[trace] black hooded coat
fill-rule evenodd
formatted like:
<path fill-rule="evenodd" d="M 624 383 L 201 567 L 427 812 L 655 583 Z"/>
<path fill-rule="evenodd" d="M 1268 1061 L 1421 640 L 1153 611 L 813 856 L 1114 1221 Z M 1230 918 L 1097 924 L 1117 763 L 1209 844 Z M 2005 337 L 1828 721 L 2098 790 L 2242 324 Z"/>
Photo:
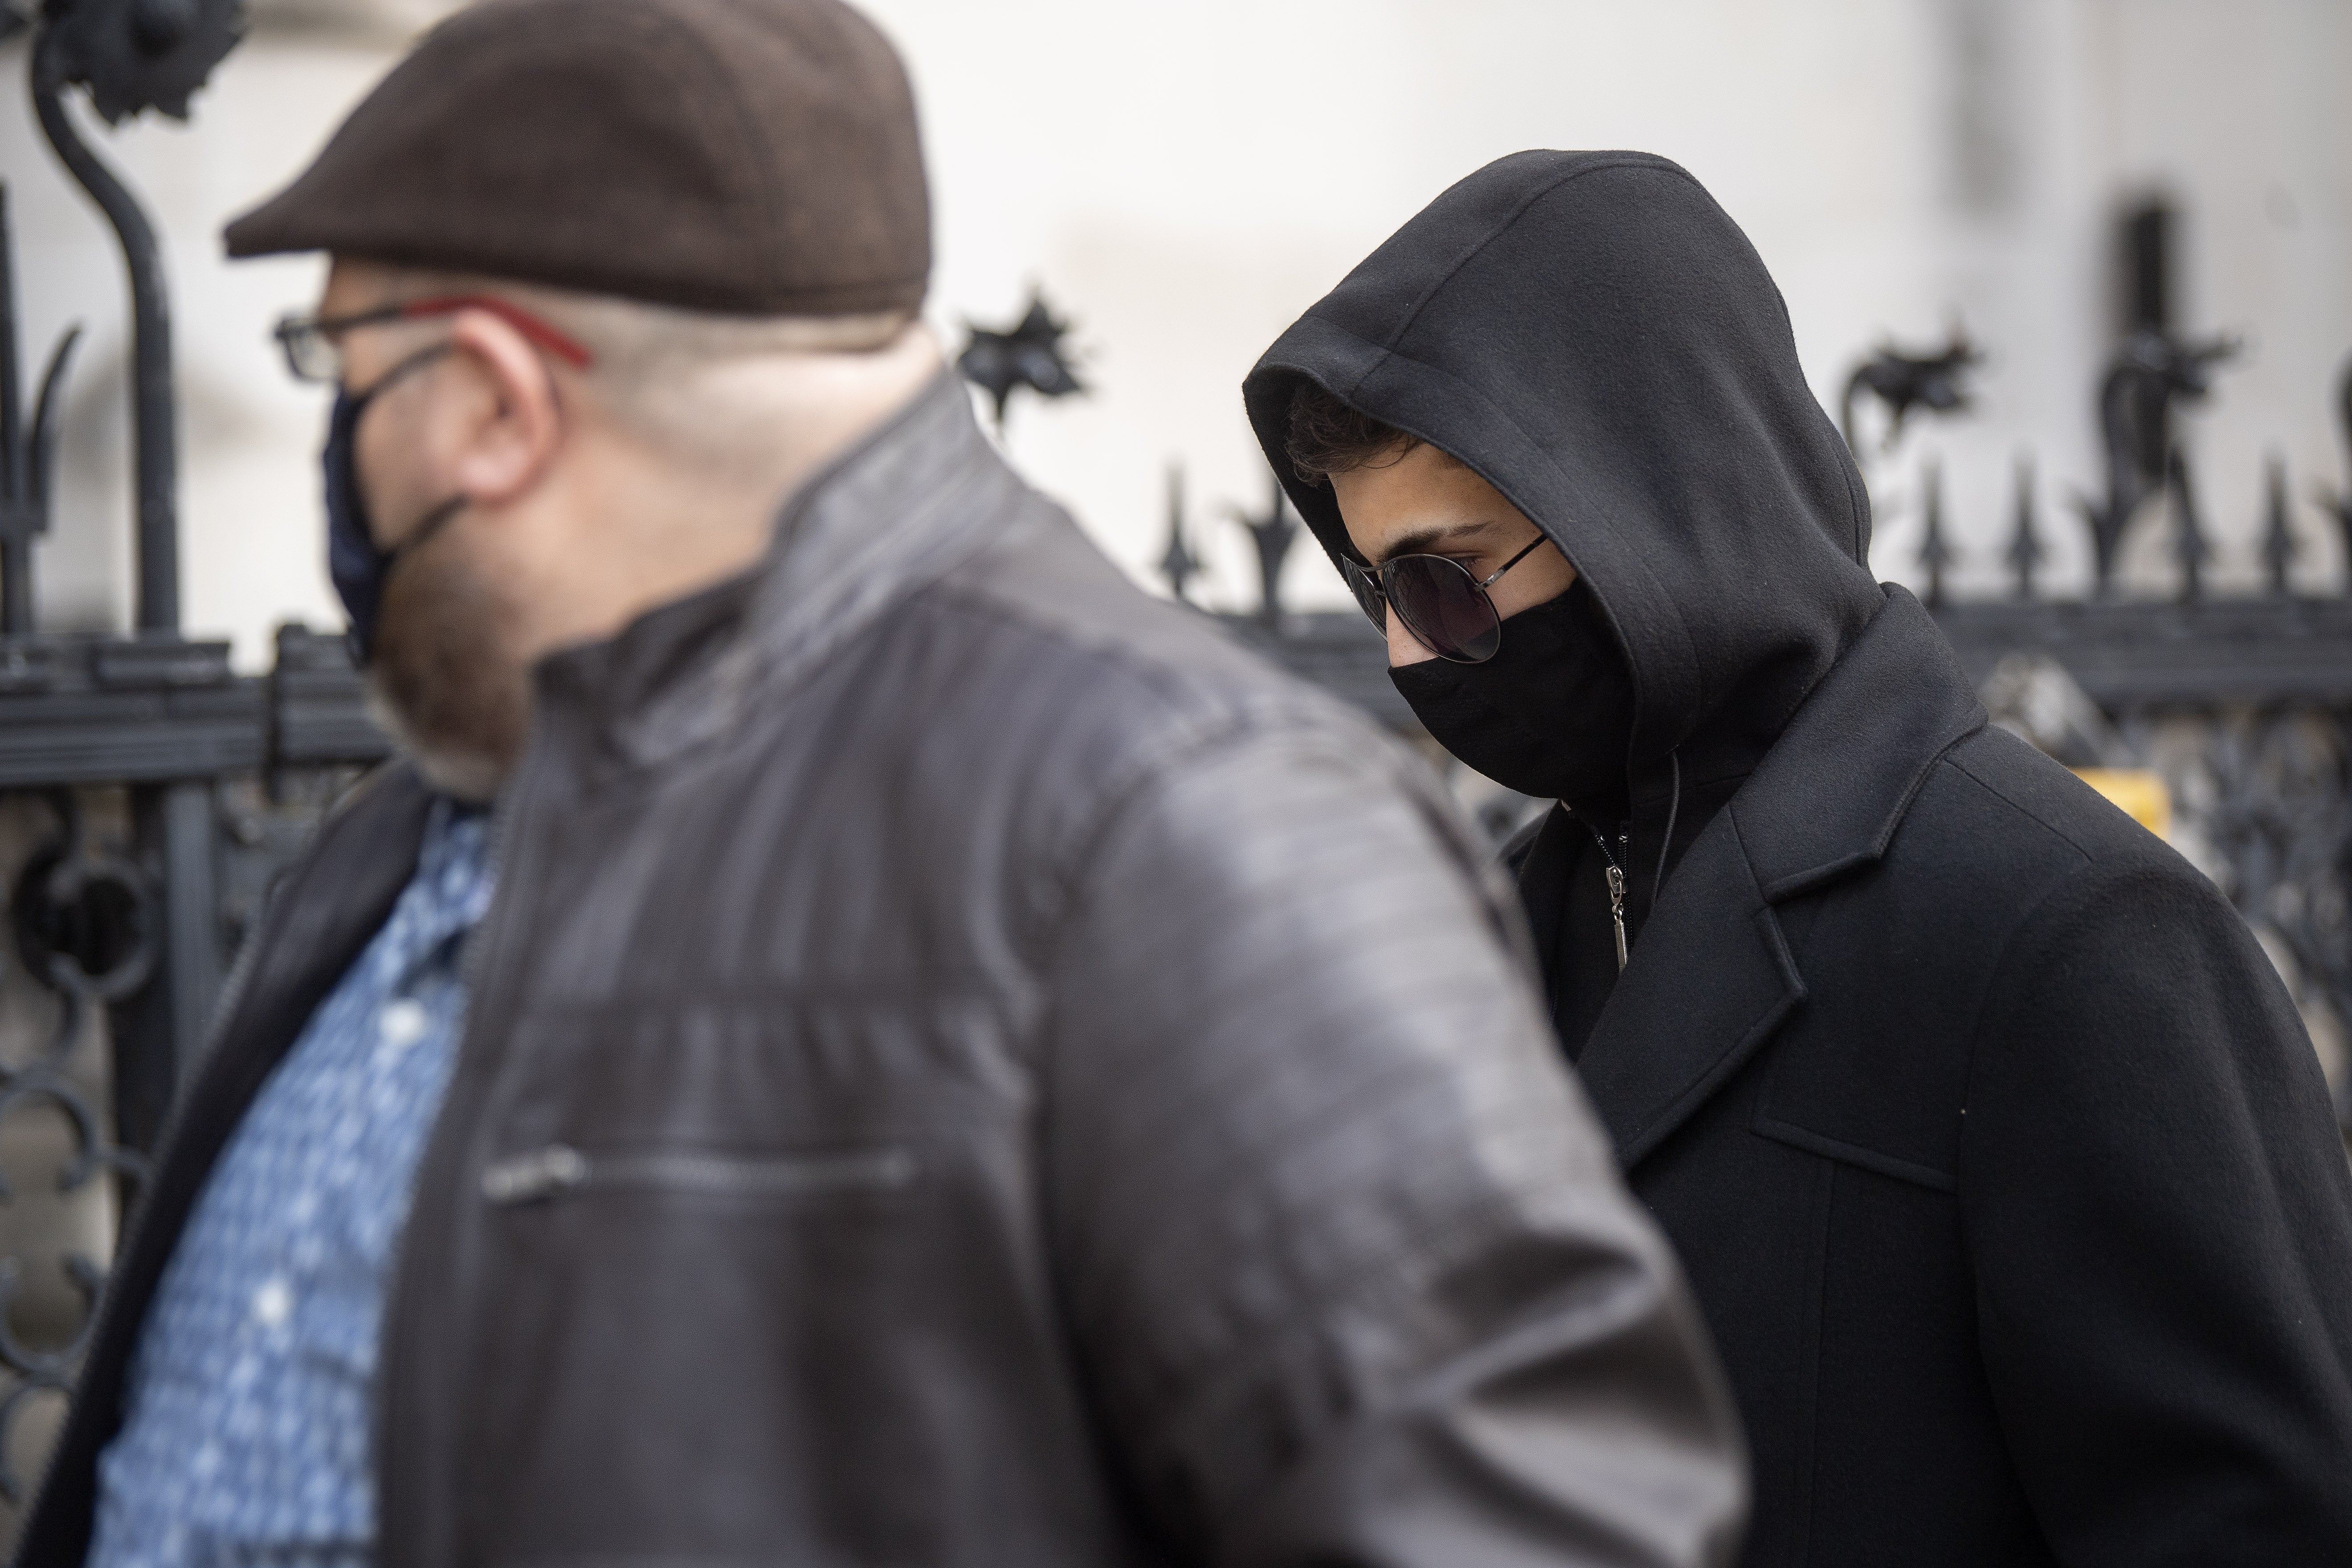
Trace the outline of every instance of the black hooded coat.
<path fill-rule="evenodd" d="M 1348 545 L 1330 489 L 1299 481 L 1282 455 L 1290 395 L 1301 378 L 1465 461 L 1550 535 L 1589 584 L 1624 656 L 1637 702 L 1627 772 L 1633 948 L 1616 975 L 1590 830 L 1559 808 L 1518 848 L 1517 868 L 1561 1031 L 1631 1179 L 1680 1251 L 1731 1374 L 1754 1453 L 1755 1510 L 1745 1564 L 1943 1565 L 2352 1563 L 2352 1184 L 2315 1056 L 2285 991 L 2242 920 L 2201 875 L 2066 772 L 1987 721 L 1940 633 L 1913 597 L 1868 575 L 1868 502 L 1845 447 L 1802 379 L 1782 300 L 1739 229 L 1681 168 L 1645 154 L 1531 152 L 1501 160 L 1448 190 L 1279 339 L 1246 382 L 1249 417 L 1294 502 L 1335 559 Z"/>

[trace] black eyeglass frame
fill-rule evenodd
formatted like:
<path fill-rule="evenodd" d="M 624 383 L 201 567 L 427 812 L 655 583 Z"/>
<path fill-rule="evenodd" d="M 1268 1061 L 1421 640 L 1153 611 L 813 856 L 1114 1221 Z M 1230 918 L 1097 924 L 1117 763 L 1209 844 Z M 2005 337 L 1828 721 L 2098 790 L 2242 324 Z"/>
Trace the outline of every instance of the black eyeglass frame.
<path fill-rule="evenodd" d="M 1376 628 L 1386 636 L 1386 614 L 1392 609 L 1411 635 L 1433 656 L 1458 664 L 1486 663 L 1499 652 L 1502 619 L 1486 590 L 1499 578 L 1549 540 L 1540 531 L 1535 539 L 1485 578 L 1475 577 L 1465 565 L 1448 557 L 1421 552 L 1389 557 L 1375 567 L 1345 556 L 1340 560 L 1344 575 L 1360 605 Z M 1432 635 L 1399 605 L 1391 584 L 1396 572 L 1409 563 L 1424 563 L 1443 580 L 1447 573 L 1455 574 L 1492 617 L 1495 646 L 1486 653 L 1474 657 L 1453 646 L 1455 639 Z"/>
<path fill-rule="evenodd" d="M 340 317 L 286 315 L 278 321 L 271 334 L 284 355 L 289 373 L 299 382 L 325 384 L 341 384 L 344 370 L 340 336 L 357 328 L 433 318 L 467 310 L 480 310 L 502 319 L 532 343 L 579 369 L 591 365 L 593 357 L 574 340 L 520 308 L 488 296 L 454 296 L 406 301 Z"/>

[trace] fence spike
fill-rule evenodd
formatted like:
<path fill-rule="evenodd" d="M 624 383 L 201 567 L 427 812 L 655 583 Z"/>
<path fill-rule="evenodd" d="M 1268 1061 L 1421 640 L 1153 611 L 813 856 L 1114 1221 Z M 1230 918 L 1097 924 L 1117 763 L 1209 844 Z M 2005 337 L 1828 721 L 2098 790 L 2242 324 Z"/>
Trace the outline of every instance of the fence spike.
<path fill-rule="evenodd" d="M 1200 574 L 1202 563 L 1188 546 L 1184 531 L 1184 472 L 1181 463 L 1171 462 L 1167 469 L 1167 543 L 1158 565 L 1174 597 L 1179 603 L 1190 603 L 1187 590 L 1192 580 Z"/>
<path fill-rule="evenodd" d="M 2038 569 L 2046 558 L 2046 548 L 2039 534 L 2036 507 L 2034 460 L 2031 453 L 2020 452 L 2014 461 L 2014 521 L 2011 538 L 2005 557 L 2013 573 L 2015 597 L 2029 600 L 2033 597 Z"/>
<path fill-rule="evenodd" d="M 2166 474 L 2173 502 L 2175 526 L 2174 554 L 2182 573 L 2180 597 L 2186 602 L 2202 598 L 2202 570 L 2214 554 L 2198 510 L 2189 468 L 2182 449 L 2177 444 L 2170 449 Z"/>
<path fill-rule="evenodd" d="M 1265 626 L 1278 631 L 1284 624 L 1285 610 L 1280 595 L 1281 570 L 1301 524 L 1290 511 L 1279 478 L 1268 469 L 1270 496 L 1265 513 L 1254 515 L 1235 506 L 1229 506 L 1229 514 L 1248 530 L 1258 556 L 1261 583 L 1260 617 Z"/>
<path fill-rule="evenodd" d="M 2270 592 L 2281 597 L 2290 595 L 2292 566 L 2301 552 L 2301 545 L 2293 528 L 2290 514 L 2285 461 L 2283 456 L 2275 451 L 2268 455 L 2266 465 L 2266 520 L 2262 552 L 2269 574 Z"/>
<path fill-rule="evenodd" d="M 1942 518 L 1942 483 L 1939 461 L 1931 457 L 1923 463 L 1923 489 L 1926 523 L 1917 560 L 1927 573 L 1926 603 L 1932 606 L 1942 605 L 1945 596 L 1944 575 L 1946 569 L 1957 561 L 1958 555 L 1944 535 Z"/>

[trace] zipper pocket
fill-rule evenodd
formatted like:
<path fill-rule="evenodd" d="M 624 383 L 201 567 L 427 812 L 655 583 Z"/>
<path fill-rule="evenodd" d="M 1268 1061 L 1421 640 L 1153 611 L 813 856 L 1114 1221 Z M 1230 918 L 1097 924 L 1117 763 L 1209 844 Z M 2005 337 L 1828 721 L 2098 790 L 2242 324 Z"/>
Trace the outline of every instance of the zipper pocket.
<path fill-rule="evenodd" d="M 592 1155 L 561 1143 L 490 1163 L 479 1181 L 483 1195 L 495 1205 L 512 1206 L 590 1191 L 663 1192 L 719 1197 L 789 1198 L 898 1190 L 914 1181 L 919 1164 L 911 1151 L 896 1147 L 817 1154 L 758 1157 L 686 1152 Z"/>

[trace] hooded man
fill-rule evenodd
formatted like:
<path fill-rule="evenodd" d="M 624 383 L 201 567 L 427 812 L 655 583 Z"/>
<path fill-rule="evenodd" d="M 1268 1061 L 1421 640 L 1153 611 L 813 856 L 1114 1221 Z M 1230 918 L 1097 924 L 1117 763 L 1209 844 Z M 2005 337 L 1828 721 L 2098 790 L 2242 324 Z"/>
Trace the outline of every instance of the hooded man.
<path fill-rule="evenodd" d="M 2352 1188 L 2315 1056 L 2280 982 L 2231 907 L 2174 852 L 1986 718 L 1936 626 L 1913 597 L 1867 574 L 1868 506 L 1855 467 L 1802 378 L 1783 303 L 1747 239 L 1687 173 L 1643 153 L 1529 152 L 1496 162 L 1439 196 L 1279 339 L 1246 381 L 1248 416 L 1291 497 L 1388 636 L 1394 681 L 1441 744 L 1505 785 L 1560 802 L 1511 851 L 1560 1034 L 1641 1196 L 1677 1246 L 1725 1357 L 1753 1448 L 1756 1501 L 1746 1563 L 1927 1567 L 2352 1563 Z"/>
<path fill-rule="evenodd" d="M 1736 1422 L 1669 1254 L 1623 1188 L 1526 985 L 1516 917 L 1434 781 L 1339 708 L 1133 588 L 999 458 L 918 316 L 929 261 L 929 210 L 908 83 L 882 36 L 835 0 L 487 0 L 439 27 L 361 104 L 307 174 L 227 233 L 233 255 L 330 252 L 320 309 L 279 329 L 294 374 L 341 388 L 326 455 L 332 569 L 374 688 L 410 752 L 329 822 L 251 938 L 113 1273 L 69 1423 L 21 1549 L 25 1564 L 1715 1564 L 1729 1554 L 1744 1497 Z"/>

